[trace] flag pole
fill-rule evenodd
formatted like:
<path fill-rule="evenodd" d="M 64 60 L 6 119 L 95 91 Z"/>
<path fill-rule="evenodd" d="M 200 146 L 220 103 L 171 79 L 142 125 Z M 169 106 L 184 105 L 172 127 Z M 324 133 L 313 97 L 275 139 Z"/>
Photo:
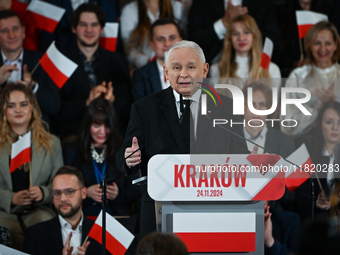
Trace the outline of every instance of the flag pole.
<path fill-rule="evenodd" d="M 87 241 L 89 236 L 87 235 L 82 245 L 82 247 L 84 247 Z"/>
<path fill-rule="evenodd" d="M 39 60 L 38 63 L 36 65 L 30 73 L 31 77 L 39 65 L 40 64 Z"/>
<path fill-rule="evenodd" d="M 300 37 L 299 39 L 300 53 L 300 61 L 303 61 L 304 57 L 303 52 L 302 41 Z"/>

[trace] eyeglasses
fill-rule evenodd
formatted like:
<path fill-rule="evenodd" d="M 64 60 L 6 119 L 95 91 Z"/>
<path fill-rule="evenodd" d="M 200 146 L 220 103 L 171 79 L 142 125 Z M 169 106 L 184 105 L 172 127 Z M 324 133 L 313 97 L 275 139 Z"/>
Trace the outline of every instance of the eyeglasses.
<path fill-rule="evenodd" d="M 75 195 L 73 194 L 78 190 L 80 190 L 84 187 L 82 187 L 78 189 L 71 189 L 61 190 L 63 191 L 59 190 L 53 190 L 53 195 L 55 199 L 60 199 L 62 192 L 67 198 L 71 198 Z"/>

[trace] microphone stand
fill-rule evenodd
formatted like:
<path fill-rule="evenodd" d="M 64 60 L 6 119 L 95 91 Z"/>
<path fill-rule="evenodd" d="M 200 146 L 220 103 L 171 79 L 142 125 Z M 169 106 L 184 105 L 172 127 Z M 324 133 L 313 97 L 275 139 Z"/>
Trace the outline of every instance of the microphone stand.
<path fill-rule="evenodd" d="M 104 177 L 102 181 L 102 218 L 102 255 L 105 255 L 106 251 L 106 214 L 107 196 L 106 192 L 107 182 L 105 176 Z"/>
<path fill-rule="evenodd" d="M 314 187 L 315 189 L 314 185 L 315 187 L 314 182 L 314 178 L 311 178 L 310 181 L 311 195 L 310 199 L 311 205 L 311 218 L 313 221 L 314 217 L 315 201 L 315 192 Z"/>

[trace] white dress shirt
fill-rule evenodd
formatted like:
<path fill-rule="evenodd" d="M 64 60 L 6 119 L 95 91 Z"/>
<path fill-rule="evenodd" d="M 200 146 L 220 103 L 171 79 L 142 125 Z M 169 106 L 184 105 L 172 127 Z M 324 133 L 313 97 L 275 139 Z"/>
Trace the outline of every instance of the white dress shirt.
<path fill-rule="evenodd" d="M 244 133 L 244 137 L 249 140 L 250 140 L 263 147 L 265 146 L 266 139 L 266 135 L 268 131 L 268 129 L 266 125 L 264 125 L 264 127 L 256 138 L 253 138 L 248 132 L 245 127 L 243 129 Z M 247 141 L 246 142 L 249 152 L 250 150 L 251 152 L 255 145 Z M 258 154 L 263 154 L 264 152 L 265 151 L 261 148 L 258 149 Z"/>
<path fill-rule="evenodd" d="M 81 244 L 82 236 L 82 227 L 83 219 L 84 215 L 82 213 L 82 217 L 78 225 L 75 230 L 73 230 L 71 224 L 68 223 L 62 216 L 58 215 L 60 223 L 62 236 L 63 245 L 64 247 L 68 236 L 70 232 L 72 232 L 72 236 L 70 242 L 70 247 L 74 247 L 73 248 L 72 254 L 77 254 L 78 249 L 77 248 L 77 247 L 83 245 Z"/>
<path fill-rule="evenodd" d="M 16 64 L 17 69 L 18 67 L 18 71 L 12 71 L 11 75 L 7 80 L 6 82 L 9 84 L 10 83 L 15 83 L 18 81 L 22 80 L 22 75 L 23 59 L 23 55 L 24 51 L 22 49 L 21 53 L 17 59 L 12 61 L 13 60 L 8 59 L 0 49 L 3 62 L 4 65 L 14 65 Z M 40 85 L 36 82 L 34 87 L 32 91 L 35 94 L 38 90 L 39 86 Z"/>
<path fill-rule="evenodd" d="M 198 112 L 200 107 L 199 105 L 201 93 L 201 91 L 199 88 L 193 96 L 189 98 L 184 98 L 183 96 L 183 100 L 190 99 L 191 102 L 190 107 L 191 112 L 193 120 L 194 126 L 194 134 L 195 138 L 197 138 L 196 134 L 197 130 L 197 126 Z M 173 92 L 176 102 L 176 107 L 179 119 L 181 118 L 180 105 L 180 96 L 174 89 Z M 184 106 L 185 108 L 185 105 Z"/>

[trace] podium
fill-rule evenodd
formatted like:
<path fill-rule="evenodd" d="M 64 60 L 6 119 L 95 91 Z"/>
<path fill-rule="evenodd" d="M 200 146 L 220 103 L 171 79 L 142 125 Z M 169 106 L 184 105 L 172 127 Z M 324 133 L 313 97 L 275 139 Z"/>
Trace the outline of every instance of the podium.
<path fill-rule="evenodd" d="M 156 210 L 161 222 L 161 231 L 165 233 L 174 233 L 185 242 L 190 254 L 209 254 L 213 253 L 226 254 L 264 254 L 264 200 L 277 200 L 284 194 L 285 184 L 283 168 L 285 163 L 278 155 L 156 155 L 148 162 L 148 192 L 150 197 L 161 204 Z"/>

